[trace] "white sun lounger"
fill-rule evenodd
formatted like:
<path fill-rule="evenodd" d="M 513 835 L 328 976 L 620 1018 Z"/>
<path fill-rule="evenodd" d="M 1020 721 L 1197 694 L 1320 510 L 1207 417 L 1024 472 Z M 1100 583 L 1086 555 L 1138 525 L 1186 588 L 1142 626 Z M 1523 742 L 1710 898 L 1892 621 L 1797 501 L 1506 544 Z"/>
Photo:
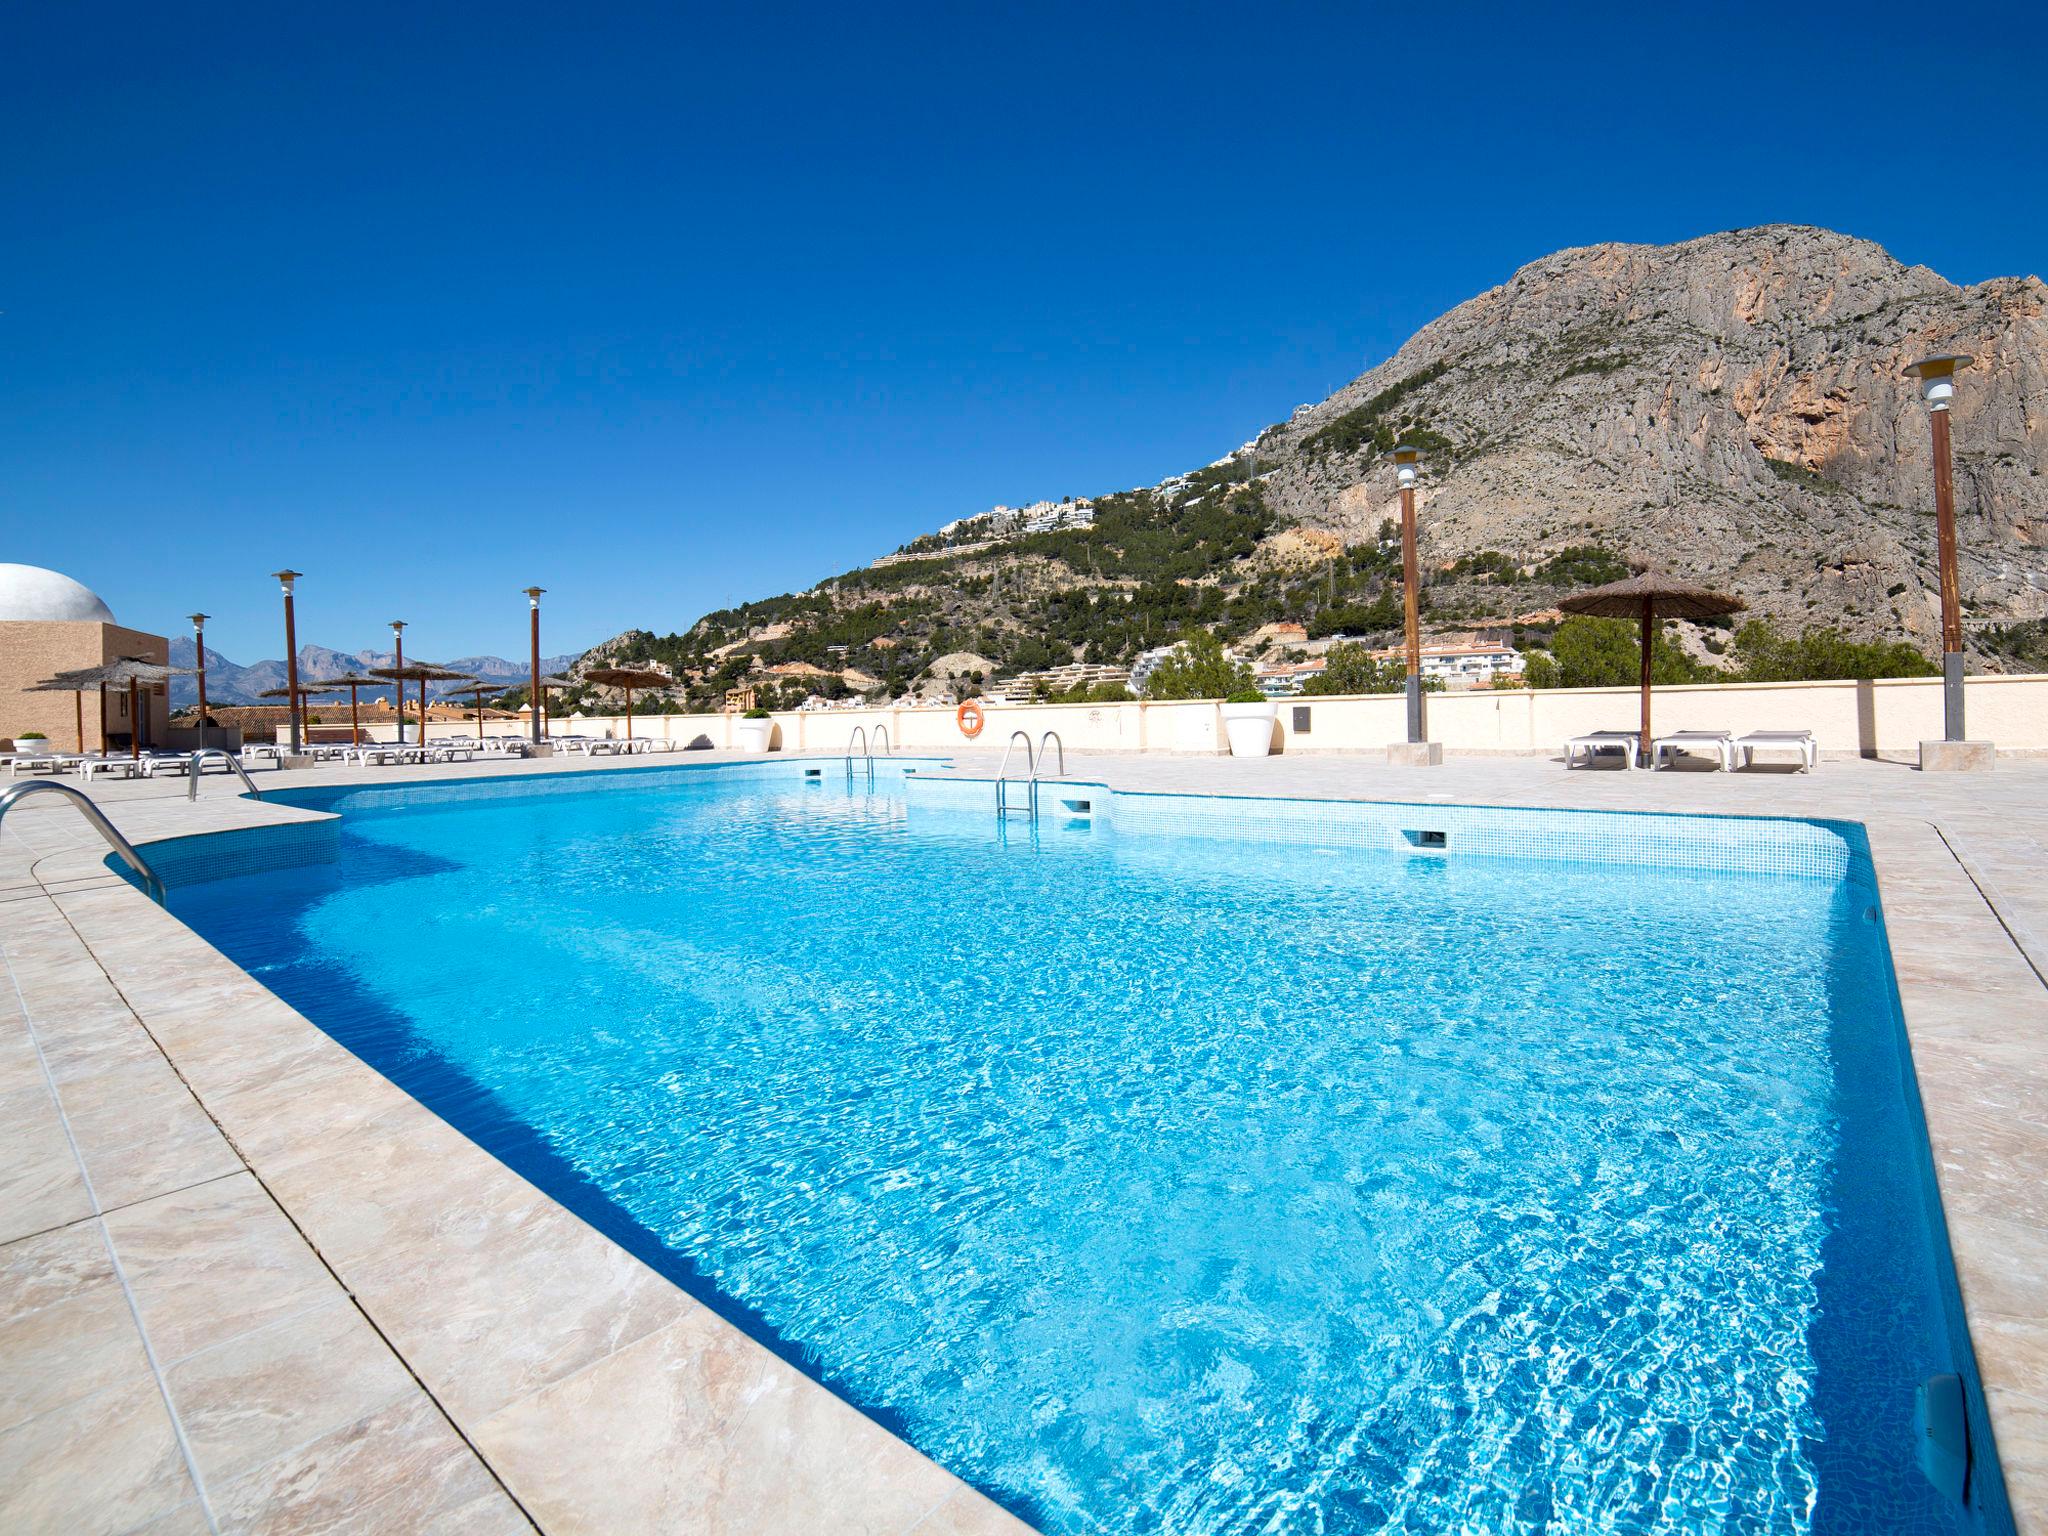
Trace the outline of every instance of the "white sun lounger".
<path fill-rule="evenodd" d="M 89 756 L 77 760 L 76 765 L 82 777 L 88 782 L 96 775 L 112 778 L 132 778 L 147 771 L 145 766 L 147 759 L 136 760 L 124 755 L 111 756 Z"/>
<path fill-rule="evenodd" d="M 1818 748 L 1810 730 L 1775 731 L 1766 730 L 1751 732 L 1733 741 L 1732 747 L 1741 752 L 1744 767 L 1752 766 L 1755 751 L 1762 750 L 1796 751 L 1801 759 L 1801 772 L 1810 772 L 1817 766 Z"/>
<path fill-rule="evenodd" d="M 1598 731 L 1567 739 L 1564 748 L 1567 769 L 1573 766 L 1581 754 L 1589 766 L 1598 753 L 1605 751 L 1622 752 L 1624 768 L 1632 768 L 1640 749 L 1640 731 Z"/>
<path fill-rule="evenodd" d="M 1651 767 L 1655 769 L 1675 762 L 1678 757 L 1687 752 L 1712 753 L 1722 770 L 1732 772 L 1734 767 L 1733 733 L 1726 731 L 1680 731 L 1652 738 Z"/>

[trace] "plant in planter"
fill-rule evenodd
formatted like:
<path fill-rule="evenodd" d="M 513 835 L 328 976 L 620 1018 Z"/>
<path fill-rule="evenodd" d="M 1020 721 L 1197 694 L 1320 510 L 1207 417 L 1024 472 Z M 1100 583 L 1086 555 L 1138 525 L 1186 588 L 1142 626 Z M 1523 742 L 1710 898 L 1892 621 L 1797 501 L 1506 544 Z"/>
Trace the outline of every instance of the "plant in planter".
<path fill-rule="evenodd" d="M 739 750 L 750 752 L 768 752 L 775 727 L 770 711 L 759 707 L 747 710 L 735 726 L 735 744 Z"/>
<path fill-rule="evenodd" d="M 24 742 L 42 742 L 48 739 L 47 734 L 39 730 L 29 730 L 17 734 L 15 739 Z"/>
<path fill-rule="evenodd" d="M 1270 753 L 1278 704 L 1254 687 L 1238 686 L 1226 693 L 1222 708 L 1223 722 L 1233 756 L 1264 756 Z"/>

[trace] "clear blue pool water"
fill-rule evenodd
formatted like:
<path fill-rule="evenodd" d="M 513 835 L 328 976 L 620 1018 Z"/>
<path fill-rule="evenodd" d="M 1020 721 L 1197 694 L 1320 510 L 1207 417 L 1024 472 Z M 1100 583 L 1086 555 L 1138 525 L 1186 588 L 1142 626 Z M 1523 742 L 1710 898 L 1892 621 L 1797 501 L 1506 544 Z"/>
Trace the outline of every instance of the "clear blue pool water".
<path fill-rule="evenodd" d="M 933 1456 L 1049 1532 L 1947 1531 L 1971 1528 L 1914 1467 L 1912 1388 L 1931 1371 L 1957 1368 L 1943 1311 L 1939 1236 L 1871 889 L 1848 882 L 1119 835 L 1106 828 L 998 832 L 990 816 L 906 810 L 900 785 L 850 792 L 833 762 L 822 784 L 698 771 L 642 775 L 604 791 L 396 806 L 372 792 L 345 800 L 336 862 L 179 888 L 173 910 L 337 1038 L 530 1177 Z"/>

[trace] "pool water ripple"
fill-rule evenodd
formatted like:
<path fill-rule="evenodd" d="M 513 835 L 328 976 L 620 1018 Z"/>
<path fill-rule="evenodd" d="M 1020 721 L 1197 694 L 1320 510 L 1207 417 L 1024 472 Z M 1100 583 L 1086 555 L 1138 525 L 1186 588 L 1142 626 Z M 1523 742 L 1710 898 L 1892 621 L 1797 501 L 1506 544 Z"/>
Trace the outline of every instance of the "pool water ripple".
<path fill-rule="evenodd" d="M 528 1134 L 659 1243 L 674 1273 L 729 1299 L 818 1376 L 1050 1532 L 1961 1530 L 1910 1463 L 1911 1386 L 1943 1363 L 1930 1234 L 1874 1190 L 1861 1226 L 1865 1157 L 1911 1163 L 1896 1023 L 1867 896 L 1815 879 L 1699 879 L 1662 869 L 1438 859 L 1071 831 L 998 839 L 986 818 L 910 811 L 898 795 L 704 777 L 636 790 L 346 813 L 339 862 L 182 889 L 176 910 L 327 1029 L 489 1146 Z M 1844 1095 L 1844 1052 L 1897 1094 Z M 1820 1320 L 1862 1311 L 1895 1324 L 1826 1338 Z"/>

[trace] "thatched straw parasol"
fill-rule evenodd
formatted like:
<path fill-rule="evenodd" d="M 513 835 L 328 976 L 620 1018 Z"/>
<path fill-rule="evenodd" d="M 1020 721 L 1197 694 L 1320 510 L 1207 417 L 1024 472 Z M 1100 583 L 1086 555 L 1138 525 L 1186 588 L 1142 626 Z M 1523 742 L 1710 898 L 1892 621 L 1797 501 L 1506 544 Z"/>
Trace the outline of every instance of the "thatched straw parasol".
<path fill-rule="evenodd" d="M 622 666 L 595 668 L 585 674 L 585 681 L 601 686 L 621 688 L 625 693 L 626 740 L 632 740 L 632 694 L 634 689 L 661 689 L 675 686 L 678 680 L 669 674 L 649 668 Z"/>
<path fill-rule="evenodd" d="M 95 685 L 84 673 L 61 673 L 51 678 L 31 685 L 26 691 L 74 691 L 75 710 L 76 750 L 82 754 L 85 750 L 83 727 L 83 699 L 85 691 Z M 102 686 L 102 703 L 104 698 Z"/>
<path fill-rule="evenodd" d="M 81 695 L 78 704 L 79 751 L 83 752 L 82 691 L 97 687 L 100 693 L 101 727 L 103 734 L 105 723 L 105 694 L 108 686 L 126 686 L 129 697 L 131 757 L 138 758 L 141 721 L 137 708 L 137 686 L 167 683 L 172 676 L 191 675 L 192 669 L 174 667 L 135 657 L 123 657 L 105 665 L 63 672 L 35 686 L 34 691 L 73 691 Z"/>
<path fill-rule="evenodd" d="M 559 675 L 551 675 L 540 678 L 535 697 L 529 702 L 538 713 L 543 731 L 549 718 L 548 693 L 550 689 L 573 690 L 584 685 L 575 678 Z"/>
<path fill-rule="evenodd" d="M 410 663 L 403 667 L 370 669 L 372 676 L 399 684 L 400 703 L 398 732 L 401 743 L 403 739 L 403 683 L 415 681 L 420 684 L 420 744 L 425 745 L 428 735 L 428 723 L 426 685 L 430 682 L 455 681 L 467 681 L 469 675 L 459 671 L 424 663 Z"/>
<path fill-rule="evenodd" d="M 382 687 L 387 680 L 375 677 L 350 673 L 305 685 L 309 689 L 324 691 L 335 690 L 345 687 L 349 690 L 351 706 L 351 745 L 361 745 L 359 720 L 358 690 L 363 687 Z"/>
<path fill-rule="evenodd" d="M 448 691 L 452 694 L 472 694 L 477 728 L 477 738 L 480 743 L 484 738 L 484 716 L 483 695 L 487 693 L 504 693 L 507 685 L 477 678 L 468 678 L 458 683 Z"/>
<path fill-rule="evenodd" d="M 1640 620 L 1641 753 L 1647 761 L 1652 739 L 1652 677 L 1653 641 L 1662 620 L 1670 618 L 1705 620 L 1743 611 L 1747 605 L 1740 599 L 1651 571 L 1565 598 L 1558 605 L 1563 612 L 1577 615 Z"/>

